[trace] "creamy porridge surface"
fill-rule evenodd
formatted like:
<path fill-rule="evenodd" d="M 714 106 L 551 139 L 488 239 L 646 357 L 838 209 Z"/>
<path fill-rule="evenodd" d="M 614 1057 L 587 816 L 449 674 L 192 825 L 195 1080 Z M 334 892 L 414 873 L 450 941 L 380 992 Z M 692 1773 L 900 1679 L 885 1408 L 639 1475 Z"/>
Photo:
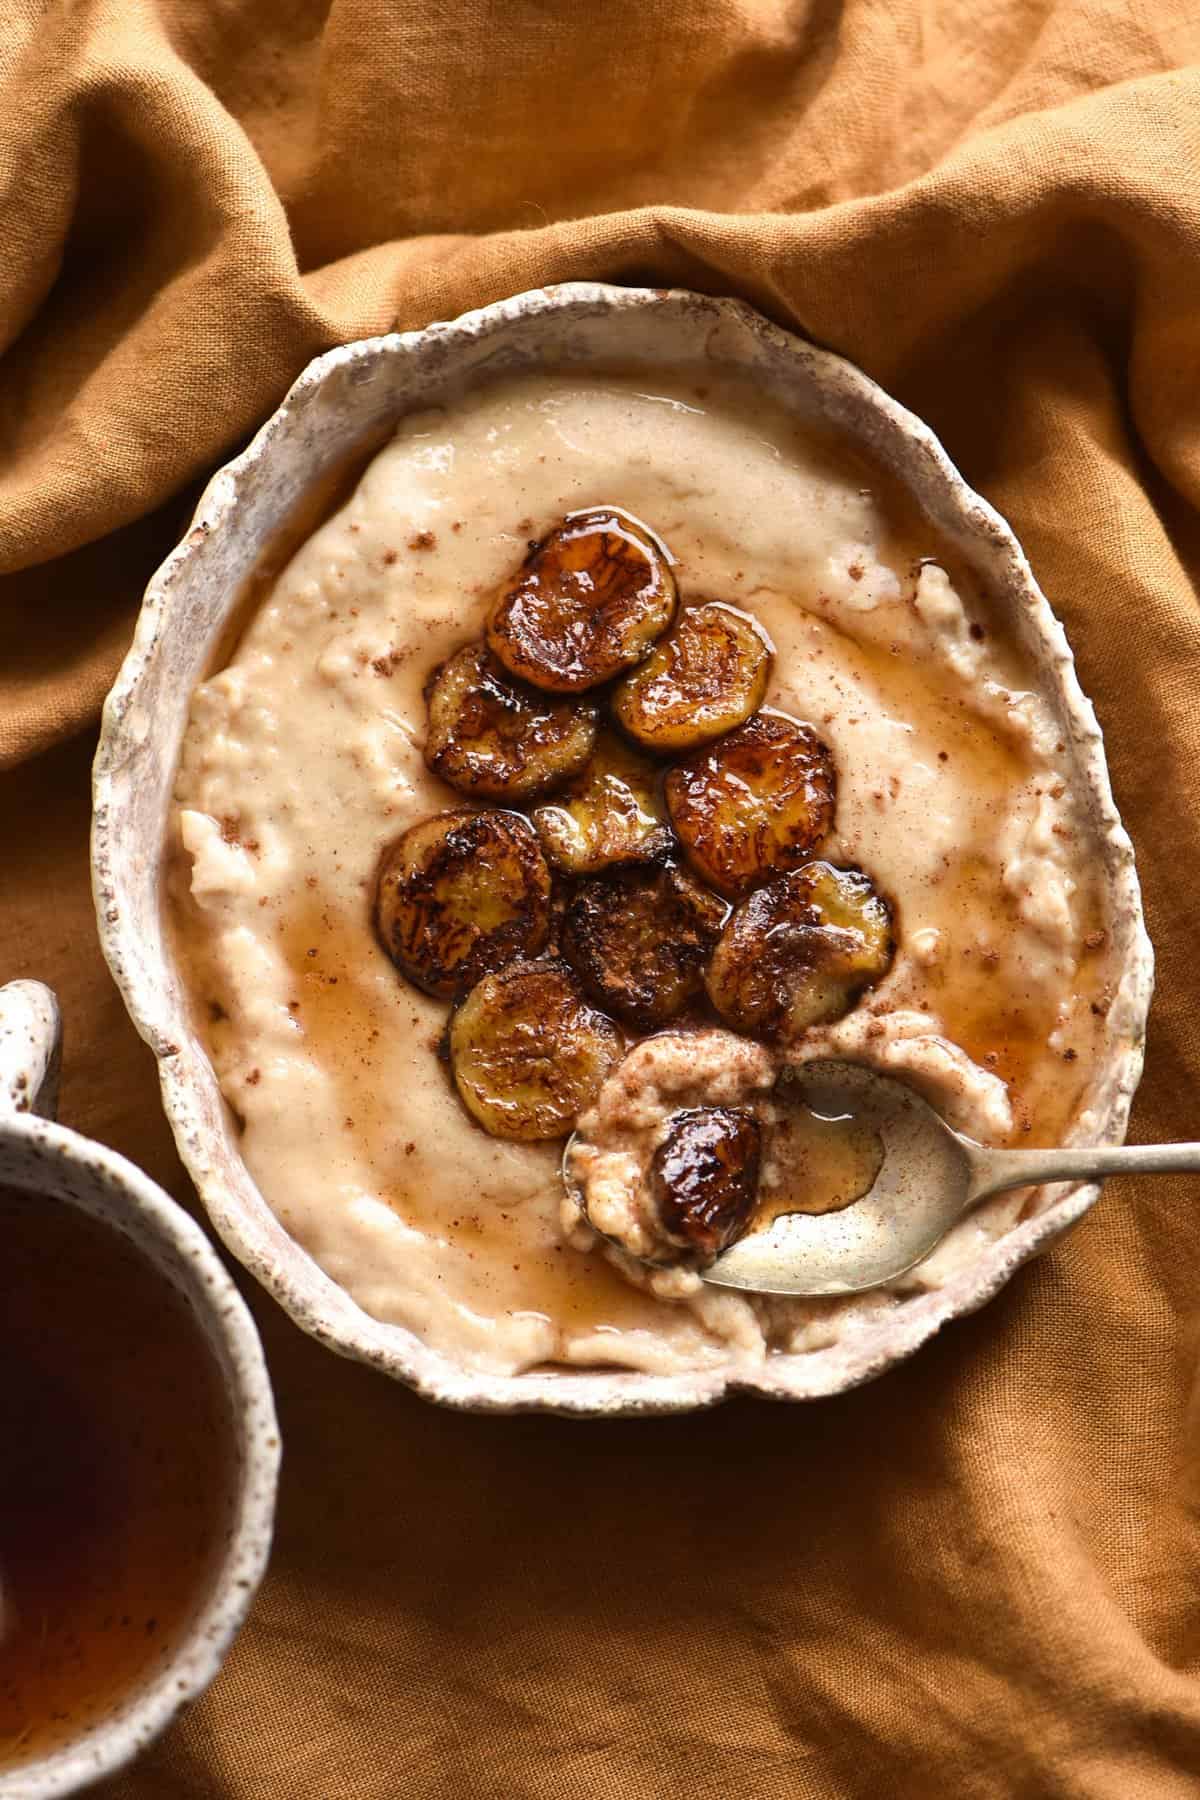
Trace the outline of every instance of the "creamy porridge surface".
<path fill-rule="evenodd" d="M 380 848 L 415 821 L 463 803 L 423 763 L 424 684 L 436 664 L 479 632 L 491 597 L 536 540 L 575 508 L 615 504 L 649 523 L 673 553 L 682 599 L 721 599 L 756 616 L 777 650 L 766 704 L 814 725 L 834 753 L 839 783 L 835 829 L 819 854 L 864 868 L 897 909 L 897 955 L 888 976 L 840 1022 L 814 1030 L 793 1055 L 842 1053 L 902 1075 L 943 1108 L 953 1124 L 988 1142 L 1048 1143 L 1080 1128 L 1105 1015 L 1107 951 L 1094 841 L 1071 791 L 1058 724 L 1014 647 L 997 634 L 988 604 L 875 470 L 826 444 L 741 384 L 563 375 L 512 378 L 405 420 L 344 503 L 292 557 L 251 620 L 230 662 L 195 692 L 177 780 L 169 903 L 201 1030 L 240 1130 L 244 1160 L 282 1224 L 364 1309 L 475 1369 L 510 1373 L 535 1365 L 618 1364 L 659 1371 L 755 1363 L 773 1350 L 820 1348 L 949 1276 L 1040 1197 L 1005 1195 L 987 1204 L 896 1289 L 841 1302 L 757 1300 L 650 1273 L 595 1236 L 564 1201 L 557 1144 L 504 1143 L 485 1135 L 462 1108 L 437 1054 L 447 1009 L 406 984 L 376 944 L 369 913 Z M 643 1106 L 688 1104 L 684 1071 L 666 1067 L 667 1045 L 644 1060 Z M 607 1093 L 593 1110 L 618 1149 L 628 1097 Z"/>

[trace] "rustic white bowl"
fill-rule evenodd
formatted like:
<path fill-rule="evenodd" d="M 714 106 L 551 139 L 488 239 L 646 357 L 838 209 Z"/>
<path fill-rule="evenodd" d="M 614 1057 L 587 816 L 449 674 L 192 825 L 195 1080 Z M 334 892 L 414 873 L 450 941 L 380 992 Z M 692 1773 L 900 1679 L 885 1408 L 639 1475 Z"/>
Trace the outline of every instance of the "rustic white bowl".
<path fill-rule="evenodd" d="M 607 1370 L 486 1377 L 459 1367 L 403 1329 L 372 1320 L 288 1237 L 247 1172 L 211 1066 L 189 1020 L 186 996 L 162 929 L 160 871 L 172 784 L 192 688 L 208 671 L 241 584 L 288 514 L 321 475 L 411 411 L 447 396 L 466 380 L 535 366 L 731 367 L 757 378 L 776 400 L 845 434 L 900 474 L 938 529 L 961 551 L 998 603 L 1052 695 L 1101 844 L 1118 978 L 1104 1053 L 1088 1103 L 1101 1141 L 1120 1141 L 1139 1074 L 1153 969 L 1130 846 L 1113 805 L 1097 722 L 1077 683 L 1069 647 L 1006 523 L 958 476 L 932 432 L 845 361 L 783 332 L 740 303 L 681 292 L 574 284 L 532 292 L 424 330 L 350 344 L 314 360 L 242 456 L 216 474 L 198 505 L 190 531 L 149 584 L 133 645 L 107 703 L 95 772 L 93 875 L 102 944 L 133 1019 L 158 1057 L 165 1104 L 182 1155 L 220 1236 L 302 1326 L 337 1351 L 370 1362 L 441 1402 L 498 1410 L 537 1408 L 576 1413 L 668 1412 L 711 1404 L 735 1387 L 783 1398 L 811 1398 L 851 1387 L 912 1352 L 946 1320 L 978 1307 L 1027 1259 L 1077 1220 L 1098 1198 L 1094 1185 L 1062 1191 L 1048 1210 L 1014 1227 L 944 1288 L 909 1297 L 847 1340 L 806 1354 L 776 1354 L 749 1380 L 715 1372 L 662 1376 Z"/>
<path fill-rule="evenodd" d="M 117 1153 L 54 1122 L 60 1040 L 59 1011 L 53 994 L 40 983 L 23 981 L 0 987 L 0 1183 L 34 1192 L 46 1206 L 70 1205 L 125 1237 L 188 1304 L 210 1348 L 229 1401 L 233 1441 L 226 1447 L 236 1472 L 227 1533 L 195 1611 L 161 1661 L 118 1706 L 53 1749 L 0 1771 L 0 1800 L 49 1800 L 74 1793 L 120 1768 L 162 1731 L 180 1707 L 196 1698 L 213 1679 L 246 1614 L 268 1560 L 280 1450 L 271 1390 L 259 1339 L 248 1311 L 204 1233 L 151 1179 Z"/>

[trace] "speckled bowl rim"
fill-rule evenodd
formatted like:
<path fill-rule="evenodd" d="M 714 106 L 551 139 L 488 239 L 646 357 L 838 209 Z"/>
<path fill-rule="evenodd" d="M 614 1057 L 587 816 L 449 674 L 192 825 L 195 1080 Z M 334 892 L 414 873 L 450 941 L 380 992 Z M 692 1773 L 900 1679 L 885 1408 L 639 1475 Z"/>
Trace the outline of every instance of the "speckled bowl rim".
<path fill-rule="evenodd" d="M 142 694 L 172 624 L 180 589 L 219 537 L 237 529 L 239 488 L 265 458 L 287 453 L 326 384 L 367 380 L 379 359 L 414 359 L 436 369 L 480 339 L 551 317 L 576 329 L 590 317 L 636 312 L 697 322 L 717 342 L 723 332 L 757 341 L 803 371 L 828 418 L 848 420 L 847 431 L 889 462 L 902 483 L 1021 600 L 1023 637 L 1037 645 L 1088 794 L 1107 875 L 1110 918 L 1120 921 L 1127 945 L 1109 1017 L 1124 1021 L 1124 1035 L 1112 1042 L 1089 1104 L 1104 1122 L 1097 1141 L 1121 1142 L 1140 1073 L 1153 970 L 1131 845 L 1113 803 L 1099 726 L 1077 680 L 1070 647 L 1006 521 L 963 481 L 932 431 L 847 361 L 784 331 L 741 302 L 690 293 L 574 283 L 536 290 L 416 331 L 346 344 L 312 361 L 244 452 L 214 476 L 200 499 L 190 529 L 150 582 L 130 651 L 106 703 L 94 779 L 93 881 L 102 947 L 135 1024 L 158 1058 L 165 1107 L 185 1163 L 221 1238 L 304 1329 L 338 1353 L 366 1362 L 444 1404 L 489 1411 L 541 1410 L 584 1415 L 660 1414 L 709 1406 L 736 1392 L 783 1399 L 815 1398 L 860 1384 L 913 1352 L 947 1321 L 984 1305 L 1019 1267 L 1080 1218 L 1100 1195 L 1094 1184 L 1063 1189 L 1047 1210 L 1013 1227 L 942 1288 L 906 1300 L 890 1318 L 884 1345 L 876 1332 L 826 1350 L 773 1354 L 753 1373 L 726 1368 L 661 1375 L 615 1369 L 544 1371 L 501 1377 L 467 1369 L 426 1346 L 404 1328 L 372 1320 L 285 1235 L 237 1157 L 224 1156 L 212 1124 L 213 1072 L 179 1002 L 171 1003 L 164 956 L 148 962 L 132 922 L 156 863 L 121 843 L 129 805 L 127 770 L 154 742 Z M 665 342 L 660 363 L 673 360 Z"/>
<path fill-rule="evenodd" d="M 204 1600 L 160 1670 L 116 1707 L 60 1746 L 27 1763 L 0 1768 L 0 1800 L 49 1800 L 72 1793 L 122 1769 L 165 1729 L 181 1708 L 195 1700 L 214 1679 L 247 1615 L 267 1564 L 272 1536 L 280 1456 L 279 1431 L 264 1353 L 250 1313 L 204 1231 L 147 1174 L 116 1152 L 32 1111 L 9 1112 L 0 1094 L 0 1182 L 35 1192 L 48 1205 L 74 1206 L 125 1237 L 182 1296 L 221 1363 L 242 1460 L 232 1530 Z M 7 992 L 0 987 L 0 1012 Z"/>

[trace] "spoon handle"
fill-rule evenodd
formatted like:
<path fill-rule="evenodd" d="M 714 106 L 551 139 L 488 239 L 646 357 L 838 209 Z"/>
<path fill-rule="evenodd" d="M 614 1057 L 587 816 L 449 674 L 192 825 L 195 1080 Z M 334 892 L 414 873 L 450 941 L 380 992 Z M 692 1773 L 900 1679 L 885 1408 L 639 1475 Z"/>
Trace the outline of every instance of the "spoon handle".
<path fill-rule="evenodd" d="M 1200 1171 L 1200 1143 L 1185 1144 L 1014 1150 L 972 1149 L 968 1205 L 991 1194 L 1014 1187 L 1077 1178 L 1095 1178 L 1113 1174 L 1143 1174 Z"/>

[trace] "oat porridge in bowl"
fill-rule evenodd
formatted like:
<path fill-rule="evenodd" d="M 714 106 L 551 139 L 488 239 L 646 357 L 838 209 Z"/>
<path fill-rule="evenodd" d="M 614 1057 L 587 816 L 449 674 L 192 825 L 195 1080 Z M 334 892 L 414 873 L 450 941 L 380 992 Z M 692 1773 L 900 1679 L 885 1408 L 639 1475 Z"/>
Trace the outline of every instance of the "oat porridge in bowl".
<path fill-rule="evenodd" d="M 835 1301 L 752 1296 L 705 1286 L 700 1272 L 722 1247 L 779 1213 L 846 1206 L 869 1184 L 834 1122 L 804 1106 L 804 1063 L 839 1056 L 897 1075 L 985 1144 L 1045 1144 L 1119 1137 L 1138 1070 L 1150 972 L 1129 848 L 1111 806 L 1098 735 L 1061 636 L 1005 527 L 958 479 L 926 431 L 852 370 L 727 301 L 567 287 L 322 359 L 241 461 L 216 479 L 188 540 L 151 589 L 137 643 L 110 705 L 98 769 L 95 876 L 106 946 L 135 1018 L 159 1053 L 168 1112 L 202 1196 L 225 1239 L 310 1330 L 447 1400 L 602 1412 L 706 1404 L 731 1387 L 801 1397 L 860 1381 L 975 1304 L 1095 1198 L 1085 1187 L 997 1195 L 892 1287 Z"/>

